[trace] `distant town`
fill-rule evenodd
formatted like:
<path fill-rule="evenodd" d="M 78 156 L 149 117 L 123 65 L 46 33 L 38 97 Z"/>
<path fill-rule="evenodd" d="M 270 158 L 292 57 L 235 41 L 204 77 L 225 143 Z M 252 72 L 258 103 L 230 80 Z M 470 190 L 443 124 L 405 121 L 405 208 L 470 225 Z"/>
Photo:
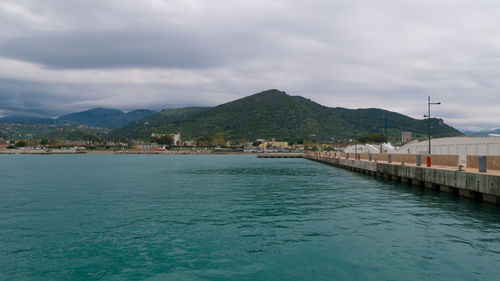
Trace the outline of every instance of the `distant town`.
<path fill-rule="evenodd" d="M 126 153 L 253 153 L 323 151 L 337 151 L 347 153 L 387 154 L 429 154 L 429 148 L 428 139 L 414 139 L 412 132 L 403 132 L 399 141 L 395 143 L 387 142 L 387 137 L 377 134 L 373 134 L 357 139 L 341 139 L 328 142 L 322 142 L 311 140 L 299 140 L 292 142 L 285 141 L 274 138 L 269 139 L 261 138 L 250 141 L 243 139 L 239 141 L 227 140 L 222 134 L 215 137 L 204 136 L 193 139 L 184 139 L 180 133 L 152 133 L 149 141 L 137 140 L 122 142 L 119 138 L 112 141 L 101 139 L 85 141 L 81 140 L 74 141 L 70 140 L 35 140 L 31 139 L 19 140 L 10 140 L 0 139 L 0 153 L 101 153 L 105 152 Z M 465 165 L 467 155 L 476 155 L 495 156 L 500 155 L 500 135 L 491 134 L 486 137 L 459 136 L 455 137 L 436 138 L 431 140 L 432 154 L 443 155 L 459 155 L 460 163 Z"/>

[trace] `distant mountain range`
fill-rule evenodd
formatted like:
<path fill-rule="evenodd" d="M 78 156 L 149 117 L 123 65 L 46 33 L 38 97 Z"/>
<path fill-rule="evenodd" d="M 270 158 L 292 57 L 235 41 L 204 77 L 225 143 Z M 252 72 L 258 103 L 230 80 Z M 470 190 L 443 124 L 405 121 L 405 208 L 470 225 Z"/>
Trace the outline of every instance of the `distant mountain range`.
<path fill-rule="evenodd" d="M 49 118 L 44 118 L 28 116 L 8 116 L 0 118 L 0 123 L 28 123 L 47 124 L 55 124 L 57 120 Z"/>
<path fill-rule="evenodd" d="M 372 133 L 382 133 L 387 118 L 388 136 L 399 137 L 403 131 L 410 131 L 415 133 L 416 137 L 427 135 L 428 125 L 426 120 L 419 120 L 397 113 L 375 108 L 363 109 L 330 108 L 326 107 L 300 96 L 290 96 L 283 92 L 276 90 L 269 90 L 211 108 L 194 108 L 170 109 L 150 116 L 145 119 L 131 123 L 124 127 L 113 131 L 110 136 L 123 138 L 146 139 L 153 133 L 169 133 L 180 132 L 185 138 L 193 138 L 204 135 L 224 134 L 231 139 L 242 139 L 253 140 L 257 138 L 274 138 L 282 140 L 292 140 L 296 138 L 326 140 L 333 138 L 353 138 Z M 431 119 L 431 124 L 433 128 L 433 136 L 438 137 L 462 135 L 459 131 L 447 125 L 441 119 Z"/>
<path fill-rule="evenodd" d="M 131 111 L 127 113 L 114 109 L 97 108 L 84 111 L 68 114 L 55 119 L 20 116 L 16 116 L 0 118 L 0 123 L 23 123 L 55 124 L 58 125 L 71 124 L 82 125 L 90 127 L 109 128 L 117 128 L 122 127 L 132 122 L 140 120 L 157 112 L 152 110 L 142 109 Z"/>
<path fill-rule="evenodd" d="M 273 138 L 290 141 L 300 138 L 324 141 L 343 138 L 354 138 L 373 133 L 383 133 L 386 121 L 388 137 L 400 137 L 403 131 L 413 132 L 416 137 L 423 137 L 427 135 L 428 124 L 427 120 L 419 120 L 397 113 L 375 108 L 361 109 L 332 108 L 323 106 L 300 96 L 291 96 L 279 90 L 269 90 L 214 107 L 191 107 L 168 109 L 158 112 L 142 109 L 125 113 L 119 110 L 98 108 L 62 116 L 56 119 L 38 119 L 34 118 L 22 120 L 18 117 L 8 117 L 0 119 L 0 123 L 7 123 L 17 121 L 30 123 L 53 124 L 59 127 L 69 123 L 74 128 L 70 130 L 58 130 L 67 133 L 86 130 L 79 125 L 102 128 L 106 130 L 89 132 L 91 136 L 97 133 L 109 139 L 149 139 L 152 133 L 181 133 L 184 139 L 191 139 L 201 136 L 223 134 L 228 138 L 234 140 L 264 138 Z M 459 131 L 447 125 L 440 119 L 431 119 L 433 137 L 441 137 L 463 135 Z M 51 136 L 50 132 L 45 132 L 43 136 Z M 72 139 L 82 135 L 80 131 Z M 29 128 L 23 131 L 29 132 Z"/>
<path fill-rule="evenodd" d="M 119 110 L 111 109 L 100 108 L 96 108 L 85 111 L 66 115 L 57 118 L 58 123 L 79 124 L 91 127 L 110 128 L 117 128 L 122 127 L 130 123 L 147 117 L 158 112 L 150 110 L 142 109 L 131 111 L 127 113 Z"/>
<path fill-rule="evenodd" d="M 470 131 L 467 130 L 463 131 L 463 133 L 470 136 L 479 137 L 486 137 L 490 134 L 500 134 L 500 129 L 492 129 L 490 130 Z"/>

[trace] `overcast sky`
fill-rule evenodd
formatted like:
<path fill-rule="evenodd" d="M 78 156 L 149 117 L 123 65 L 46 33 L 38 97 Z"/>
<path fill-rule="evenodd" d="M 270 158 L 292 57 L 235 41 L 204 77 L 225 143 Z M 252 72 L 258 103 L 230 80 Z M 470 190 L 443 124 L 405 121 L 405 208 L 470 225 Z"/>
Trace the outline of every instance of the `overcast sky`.
<path fill-rule="evenodd" d="M 95 107 L 108 107 L 126 110 L 141 108 L 157 109 L 190 105 L 216 105 L 268 89 L 277 88 L 293 95 L 301 95 L 326 106 L 354 108 L 378 107 L 420 118 L 426 113 L 428 95 L 444 104 L 433 107 L 433 115 L 444 118 L 445 122 L 461 129 L 500 128 L 500 0 L 306 0 L 254 0 L 250 1 L 224 0 L 0 0 L 0 115 L 22 115 L 30 113 L 46 116 L 54 116 Z"/>

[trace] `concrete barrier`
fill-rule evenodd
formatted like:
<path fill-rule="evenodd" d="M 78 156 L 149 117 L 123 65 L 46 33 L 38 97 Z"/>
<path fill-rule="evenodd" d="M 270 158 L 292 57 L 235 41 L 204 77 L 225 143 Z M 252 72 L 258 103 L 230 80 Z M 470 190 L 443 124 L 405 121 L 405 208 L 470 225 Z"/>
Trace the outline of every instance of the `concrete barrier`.
<path fill-rule="evenodd" d="M 459 161 L 459 155 L 442 155 L 432 154 L 431 157 L 431 162 L 433 165 L 458 167 Z M 421 156 L 421 159 L 426 159 L 428 155 L 426 154 L 391 154 L 391 162 L 398 163 L 417 164 L 417 156 Z M 371 155 L 372 160 L 383 161 L 388 161 L 388 154 L 377 154 L 375 153 L 371 154 L 365 153 L 361 153 L 363 154 L 359 154 L 362 160 L 369 160 L 369 155 Z M 499 167 L 500 165 L 500 157 L 499 159 Z"/>
<path fill-rule="evenodd" d="M 500 156 L 486 156 L 486 166 L 488 170 L 500 170 Z M 479 156 L 475 155 L 468 155 L 467 158 L 467 168 L 479 168 Z"/>

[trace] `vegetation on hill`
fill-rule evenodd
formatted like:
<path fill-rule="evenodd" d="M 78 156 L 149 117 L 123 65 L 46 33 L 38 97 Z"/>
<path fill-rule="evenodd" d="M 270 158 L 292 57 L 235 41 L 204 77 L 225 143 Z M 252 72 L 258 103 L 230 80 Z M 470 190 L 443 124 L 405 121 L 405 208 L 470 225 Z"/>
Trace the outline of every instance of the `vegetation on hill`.
<path fill-rule="evenodd" d="M 129 123 L 125 127 L 113 130 L 109 136 L 111 138 L 118 138 L 141 139 L 146 140 L 150 138 L 152 133 L 176 133 L 175 126 L 179 126 L 182 122 L 187 120 L 191 117 L 201 113 L 209 109 L 208 107 L 184 107 L 186 108 L 165 109 L 158 113 L 149 116 L 139 121 Z"/>
<path fill-rule="evenodd" d="M 63 126 L 42 134 L 38 135 L 38 138 L 43 139 L 47 139 L 52 140 L 57 139 L 62 140 L 77 141 L 81 140 L 88 141 L 99 138 L 96 134 L 88 131 L 76 128 L 69 126 Z"/>
<path fill-rule="evenodd" d="M 173 144 L 174 140 L 172 136 L 168 135 L 162 135 L 164 136 L 157 137 L 153 137 L 151 138 L 151 142 L 154 142 L 161 145 L 165 145 L 169 146 Z"/>
<path fill-rule="evenodd" d="M 45 124 L 26 122 L 19 122 L 21 123 L 9 124 L 4 124 L 0 123 L 0 139 L 16 140 L 25 139 L 25 140 L 46 139 L 73 140 L 89 140 L 97 136 L 102 138 L 108 133 L 109 129 L 95 128 L 91 128 L 80 125 L 63 125 Z"/>
<path fill-rule="evenodd" d="M 170 109 L 165 112 L 159 113 L 115 131 L 111 135 L 115 137 L 148 139 L 152 132 L 159 133 L 171 133 L 180 132 L 184 138 L 194 139 L 200 136 L 214 136 L 221 133 L 231 140 L 266 138 L 272 138 L 291 141 L 298 138 L 326 141 L 334 139 L 358 137 L 374 133 L 382 133 L 385 121 L 387 119 L 389 137 L 397 137 L 404 131 L 414 132 L 417 137 L 426 135 L 428 126 L 427 120 L 419 120 L 397 113 L 375 108 L 363 109 L 330 108 L 321 105 L 299 96 L 290 96 L 283 92 L 276 90 L 269 90 L 211 108 L 196 108 Z M 433 130 L 433 136 L 438 137 L 462 135 L 459 131 L 445 124 L 439 119 L 431 119 Z"/>
<path fill-rule="evenodd" d="M 78 124 L 91 127 L 110 128 L 118 128 L 127 125 L 128 123 L 140 120 L 155 113 L 155 111 L 147 110 L 144 109 L 136 110 L 126 113 L 120 110 L 100 108 L 94 108 L 86 111 L 68 114 L 55 119 L 58 124 Z"/>
<path fill-rule="evenodd" d="M 384 143 L 388 142 L 388 138 L 384 135 L 378 134 L 376 133 L 372 133 L 372 134 L 364 136 L 358 139 L 359 142 L 364 143 Z"/>

